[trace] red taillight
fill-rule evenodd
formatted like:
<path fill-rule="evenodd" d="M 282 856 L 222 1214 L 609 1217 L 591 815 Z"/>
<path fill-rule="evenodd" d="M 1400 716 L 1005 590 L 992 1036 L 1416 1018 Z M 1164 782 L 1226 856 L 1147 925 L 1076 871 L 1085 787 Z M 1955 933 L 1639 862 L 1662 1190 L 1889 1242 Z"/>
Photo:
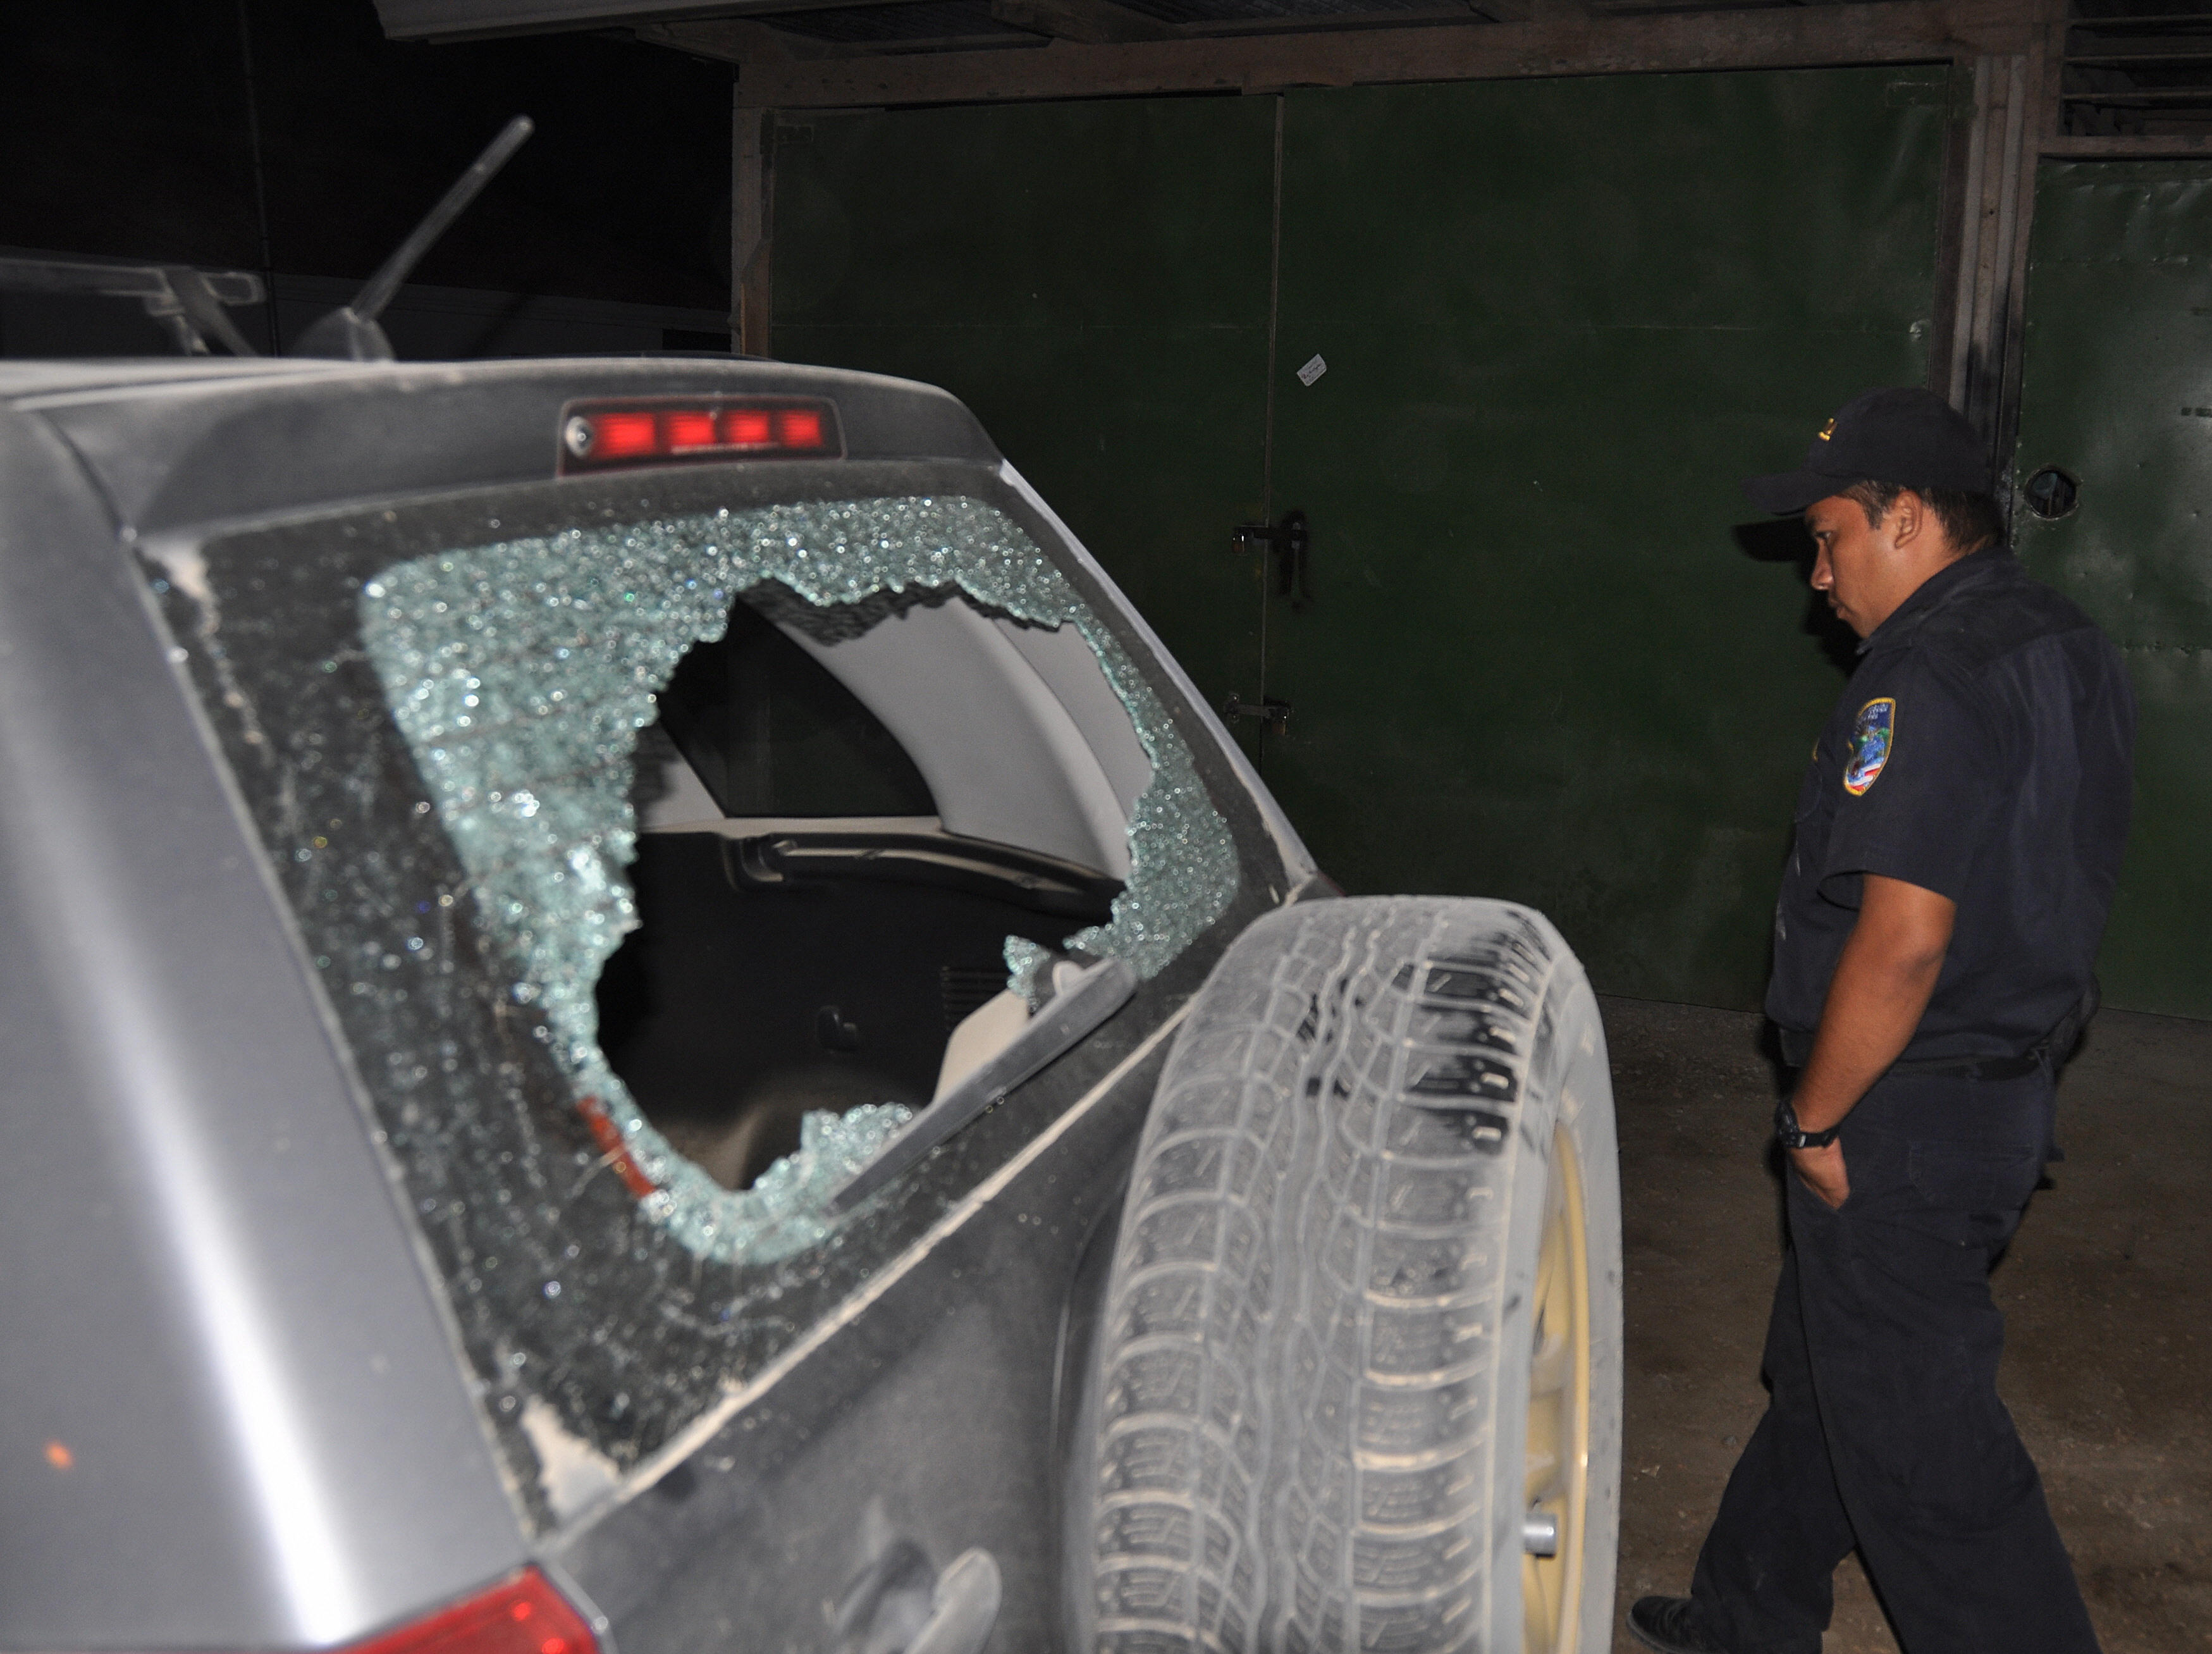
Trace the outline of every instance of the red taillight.
<path fill-rule="evenodd" d="M 765 409 L 739 408 L 726 410 L 723 416 L 723 441 L 732 447 L 757 447 L 768 445 L 774 440 L 771 414 Z"/>
<path fill-rule="evenodd" d="M 654 416 L 649 413 L 626 413 L 611 412 L 599 416 L 594 423 L 591 445 L 594 456 L 609 460 L 654 453 L 659 444 Z"/>
<path fill-rule="evenodd" d="M 828 402 L 769 397 L 744 403 L 651 401 L 573 404 L 563 411 L 560 428 L 558 471 L 563 474 L 615 466 L 739 458 L 834 457 L 842 451 L 835 410 Z"/>
<path fill-rule="evenodd" d="M 777 440 L 782 447 L 792 448 L 818 448 L 823 446 L 823 425 L 820 412 L 811 409 L 787 409 L 778 413 L 775 421 Z"/>
<path fill-rule="evenodd" d="M 663 417 L 669 446 L 673 450 L 714 447 L 717 443 L 716 422 L 712 413 L 703 410 L 672 410 Z"/>
<path fill-rule="evenodd" d="M 597 1654 L 596 1640 L 588 1624 L 536 1568 L 525 1568 L 483 1592 L 383 1635 L 349 1646 L 343 1654 Z"/>

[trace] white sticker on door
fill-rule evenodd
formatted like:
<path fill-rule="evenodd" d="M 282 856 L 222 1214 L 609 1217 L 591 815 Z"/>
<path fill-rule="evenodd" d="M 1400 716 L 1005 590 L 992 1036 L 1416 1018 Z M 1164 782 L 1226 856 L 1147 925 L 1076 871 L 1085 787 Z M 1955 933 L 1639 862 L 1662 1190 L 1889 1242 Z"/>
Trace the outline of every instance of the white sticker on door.
<path fill-rule="evenodd" d="M 1316 354 L 1297 370 L 1297 376 L 1304 385 L 1310 387 L 1327 370 L 1327 364 L 1321 355 Z"/>

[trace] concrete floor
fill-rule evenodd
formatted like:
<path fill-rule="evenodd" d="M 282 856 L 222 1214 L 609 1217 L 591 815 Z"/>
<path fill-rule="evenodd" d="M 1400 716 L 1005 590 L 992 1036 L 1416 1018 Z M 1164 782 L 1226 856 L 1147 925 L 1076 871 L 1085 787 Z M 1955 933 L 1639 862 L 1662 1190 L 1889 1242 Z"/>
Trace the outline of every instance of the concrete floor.
<path fill-rule="evenodd" d="M 2061 1084 L 2061 1140 L 2070 1158 L 2053 1168 L 1993 1282 L 2009 1327 L 2001 1388 L 2044 1478 L 2107 1654 L 2174 1654 L 2212 1649 L 2212 1023 L 2106 1012 Z M 1621 1140 L 1626 1276 L 1626 1439 L 1619 1608 L 1644 1593 L 1685 1593 L 1697 1551 L 1739 1449 L 1765 1406 L 1757 1366 L 1780 1247 L 1778 1186 L 1766 1163 L 1775 1074 L 1759 1050 L 1757 1016 L 1620 1000 L 1605 1000 Z M 1899 1646 L 1855 1558 L 1838 1573 L 1837 1612 L 1823 1654 L 1893 1654 Z M 1641 1644 L 1617 1630 L 1615 1650 L 1643 1654 Z"/>

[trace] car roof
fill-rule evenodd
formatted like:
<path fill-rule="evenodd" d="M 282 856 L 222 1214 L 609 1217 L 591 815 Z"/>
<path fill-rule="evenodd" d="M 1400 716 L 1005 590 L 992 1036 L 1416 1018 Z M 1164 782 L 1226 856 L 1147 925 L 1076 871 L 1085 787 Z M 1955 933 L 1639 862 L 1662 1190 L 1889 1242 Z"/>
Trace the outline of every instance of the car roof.
<path fill-rule="evenodd" d="M 997 467 L 1001 457 L 977 422 L 953 396 L 933 387 L 873 374 L 735 357 L 657 356 L 531 359 L 456 363 L 137 360 L 13 364 L 0 369 L 0 403 L 44 421 L 71 447 L 117 525 L 143 533 L 428 492 L 549 480 L 554 476 L 561 409 L 582 398 L 808 395 L 836 403 L 849 459 L 961 460 Z"/>
<path fill-rule="evenodd" d="M 13 400 L 51 392 L 102 389 L 127 389 L 185 381 L 203 381 L 241 378 L 297 377 L 342 371 L 356 364 L 308 359 L 196 357 L 94 357 L 0 362 L 0 398 Z"/>

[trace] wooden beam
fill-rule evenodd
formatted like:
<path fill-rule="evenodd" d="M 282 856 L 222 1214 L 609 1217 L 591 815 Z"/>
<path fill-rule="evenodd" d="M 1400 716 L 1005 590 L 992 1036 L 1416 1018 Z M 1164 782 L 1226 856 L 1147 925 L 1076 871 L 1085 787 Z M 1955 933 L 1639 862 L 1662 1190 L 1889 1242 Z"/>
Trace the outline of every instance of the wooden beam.
<path fill-rule="evenodd" d="M 385 36 L 390 40 L 462 40 L 512 34 L 559 32 L 665 21 L 754 9 L 729 0 L 376 0 L 376 8 Z M 867 3 L 869 0 L 822 0 L 822 4 Z"/>
<path fill-rule="evenodd" d="M 1237 37 L 1291 33 L 1315 33 L 1384 27 L 1402 27 L 1436 24 L 1457 25 L 1510 21 L 1492 16 L 1490 6 L 1463 3 L 1446 3 L 1400 8 L 1386 11 L 1304 14 L 1263 17 L 1231 16 L 1176 24 L 1173 33 L 1181 38 Z"/>
<path fill-rule="evenodd" d="M 637 40 L 708 58 L 741 64 L 806 61 L 839 56 L 836 47 L 829 43 L 743 19 L 731 18 L 689 22 L 647 24 L 632 31 Z"/>
<path fill-rule="evenodd" d="M 2035 205 L 2039 143 L 2060 130 L 2063 70 L 2070 0 L 2034 0 L 2021 87 L 2022 119 L 2011 214 L 2009 261 L 2003 288 L 2002 358 L 1994 422 L 1994 452 L 1998 500 L 2010 515 L 2012 461 L 2018 438 L 2025 356 L 2029 259 Z"/>
<path fill-rule="evenodd" d="M 1381 27 L 1397 27 L 1468 21 L 1471 8 L 1462 3 L 1373 13 L 1340 13 L 1264 18 L 1231 18 L 1181 24 L 1166 24 L 1105 0 L 994 0 L 994 15 L 1007 26 L 1000 30 L 958 36 L 830 41 L 806 36 L 757 18 L 855 6 L 907 3 L 907 0 L 734 0 L 728 15 L 712 19 L 639 24 L 629 30 L 635 39 L 698 57 L 741 64 L 768 60 L 806 59 L 945 50 L 1002 49 L 1012 43 L 1035 46 L 1055 32 L 1037 6 L 1078 7 L 1108 21 L 1099 27 L 1121 28 L 1124 39 L 1166 40 L 1299 32 L 1314 33 Z"/>
<path fill-rule="evenodd" d="M 1988 124 L 1984 103 L 1987 64 L 1984 58 L 1970 71 L 1954 64 L 1942 179 L 1936 296 L 1929 354 L 1929 387 L 1962 410 L 1973 305 L 1973 270 L 1977 261 Z M 1971 88 L 1971 98 L 1960 98 L 1960 91 Z"/>
<path fill-rule="evenodd" d="M 2212 154 L 2212 135 L 2172 134 L 2168 135 L 2085 136 L 2080 137 L 2055 136 L 2044 138 L 2039 145 L 2041 155 L 2047 159 L 2147 159 L 2199 157 Z"/>
<path fill-rule="evenodd" d="M 747 64 L 739 75 L 738 100 L 762 108 L 855 107 L 1201 92 L 1267 92 L 1298 87 L 1937 61 L 2026 52 L 2033 19 L 2021 0 L 1875 0 L 1857 3 L 1504 24 L 1480 22 L 1310 34 L 1089 45 L 1057 41 L 1040 50 L 916 53 L 804 64 Z"/>
<path fill-rule="evenodd" d="M 2032 52 L 2038 80 L 2032 90 L 2030 141 L 2035 145 L 2063 131 L 2064 111 L 2063 91 L 2073 0 L 2034 0 L 2037 14 Z"/>
<path fill-rule="evenodd" d="M 1079 43 L 1093 44 L 1177 39 L 1182 32 L 1176 27 L 1106 0 L 990 0 L 989 12 L 995 21 L 1035 33 Z"/>
<path fill-rule="evenodd" d="M 739 106 L 733 112 L 732 249 L 733 348 L 744 355 L 768 356 L 770 349 L 773 192 L 772 112 Z"/>
<path fill-rule="evenodd" d="M 1978 83 L 1978 103 L 1986 118 L 1980 224 L 1973 280 L 1972 311 L 1963 398 L 1956 404 L 1990 443 L 1992 453 L 2002 464 L 2008 363 L 2014 356 L 2021 297 L 2017 282 L 2027 228 L 2021 210 L 2023 201 L 2032 206 L 2033 161 L 2030 141 L 2029 108 L 2033 76 L 2027 52 L 1987 60 L 1986 89 Z"/>

